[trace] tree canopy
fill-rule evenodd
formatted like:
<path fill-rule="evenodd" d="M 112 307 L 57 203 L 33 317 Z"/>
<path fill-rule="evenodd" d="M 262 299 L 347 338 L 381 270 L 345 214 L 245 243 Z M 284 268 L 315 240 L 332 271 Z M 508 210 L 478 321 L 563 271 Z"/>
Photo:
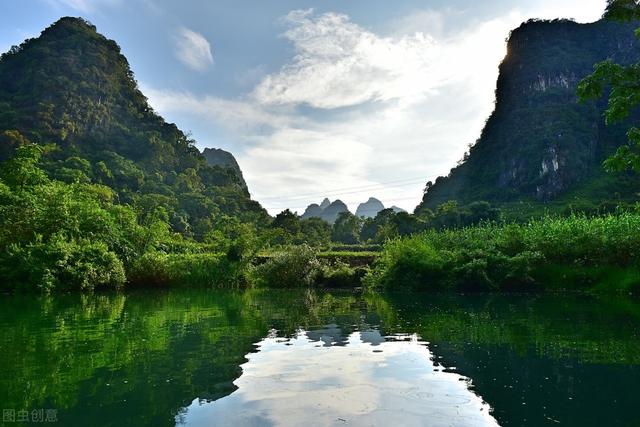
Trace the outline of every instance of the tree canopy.
<path fill-rule="evenodd" d="M 607 125 L 619 122 L 627 118 L 640 102 L 640 62 L 624 65 L 616 63 L 609 59 L 598 63 L 594 67 L 594 72 L 582 80 L 578 87 L 578 94 L 582 100 L 598 99 L 608 90 L 608 104 L 604 114 Z M 610 171 L 621 171 L 630 170 L 640 172 L 640 129 L 634 125 L 627 131 L 628 143 L 618 148 L 615 154 L 608 158 L 604 163 L 605 168 Z M 627 21 L 640 19 L 640 6 L 638 2 L 633 0 L 608 0 L 605 18 L 614 20 Z M 636 37 L 640 37 L 640 29 L 636 29 Z"/>

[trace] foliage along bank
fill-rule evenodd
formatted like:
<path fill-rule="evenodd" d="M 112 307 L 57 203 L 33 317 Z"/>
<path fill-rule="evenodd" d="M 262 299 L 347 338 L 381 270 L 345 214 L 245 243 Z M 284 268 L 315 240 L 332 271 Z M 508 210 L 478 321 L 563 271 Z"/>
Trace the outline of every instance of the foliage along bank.
<path fill-rule="evenodd" d="M 548 217 L 523 223 L 500 224 L 488 223 L 472 227 L 439 231 L 428 231 L 387 243 L 373 270 L 366 278 L 367 285 L 387 289 L 481 291 L 546 291 L 550 290 L 636 292 L 640 291 L 640 212 L 636 211 L 593 217 L 574 215 L 567 217 Z"/>

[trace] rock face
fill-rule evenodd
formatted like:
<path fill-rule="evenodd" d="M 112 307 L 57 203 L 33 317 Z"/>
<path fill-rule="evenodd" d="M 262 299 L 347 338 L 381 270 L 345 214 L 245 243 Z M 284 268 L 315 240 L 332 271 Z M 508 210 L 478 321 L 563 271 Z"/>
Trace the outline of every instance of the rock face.
<path fill-rule="evenodd" d="M 340 213 L 349 211 L 348 207 L 340 200 L 335 200 L 334 202 L 330 202 L 326 197 L 321 204 L 312 204 L 307 207 L 301 218 L 304 219 L 308 219 L 314 217 L 320 218 L 331 224 L 335 222 Z"/>
<path fill-rule="evenodd" d="M 356 211 L 355 215 L 359 217 L 374 218 L 381 210 L 385 209 L 383 203 L 379 200 L 375 198 L 371 197 L 368 201 L 359 205 Z"/>
<path fill-rule="evenodd" d="M 214 166 L 218 166 L 230 168 L 233 172 L 240 177 L 242 183 L 245 189 L 248 189 L 241 170 L 235 158 L 231 153 L 221 149 L 215 148 L 205 148 L 202 153 L 206 160 L 209 165 Z"/>
<path fill-rule="evenodd" d="M 529 21 L 512 32 L 508 44 L 508 53 L 501 65 L 496 92 L 496 107 L 476 143 L 460 165 L 452 170 L 448 176 L 438 178 L 430 187 L 417 209 L 433 208 L 449 200 L 455 200 L 463 204 L 481 200 L 497 203 L 525 200 L 544 202 L 554 200 L 563 201 L 577 197 L 599 202 L 617 197 L 636 196 L 640 187 L 640 179 L 636 177 L 606 175 L 601 162 L 624 143 L 629 123 L 606 127 L 601 114 L 606 101 L 579 103 L 576 94 L 577 83 L 593 70 L 594 63 L 610 58 L 619 64 L 637 62 L 640 57 L 640 45 L 632 33 L 638 23 L 622 23 L 603 21 L 587 24 L 556 20 L 552 21 Z M 629 120 L 638 121 L 637 115 Z"/>

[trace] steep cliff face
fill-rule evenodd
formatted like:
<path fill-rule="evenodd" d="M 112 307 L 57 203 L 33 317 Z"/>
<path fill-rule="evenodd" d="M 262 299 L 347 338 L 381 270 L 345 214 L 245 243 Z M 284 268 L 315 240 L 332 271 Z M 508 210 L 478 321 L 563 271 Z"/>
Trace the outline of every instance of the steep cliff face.
<path fill-rule="evenodd" d="M 576 94 L 577 83 L 593 70 L 594 63 L 610 58 L 619 63 L 635 63 L 640 57 L 639 44 L 632 31 L 637 25 L 601 21 L 590 24 L 580 24 L 569 21 L 529 21 L 513 31 L 508 42 L 508 53 L 501 65 L 496 92 L 496 107 L 477 141 L 461 165 L 453 169 L 447 177 L 441 177 L 430 187 L 418 209 L 435 207 L 449 200 L 456 200 L 462 203 L 484 200 L 496 203 L 524 200 L 547 201 L 578 197 L 594 200 L 636 197 L 640 184 L 637 177 L 607 175 L 602 168 L 602 161 L 627 139 L 625 133 L 629 123 L 606 127 L 602 115 L 603 103 L 579 103 Z"/>
<path fill-rule="evenodd" d="M 313 217 L 317 217 L 320 218 L 324 209 L 324 208 L 319 205 L 314 203 L 314 204 L 309 205 L 306 209 L 301 218 L 304 219 L 308 219 Z"/>
<path fill-rule="evenodd" d="M 329 199 L 327 198 L 325 198 L 321 203 L 319 206 L 322 209 L 326 209 L 331 203 Z"/>
<path fill-rule="evenodd" d="M 346 204 L 340 200 L 336 200 L 323 210 L 321 217 L 323 219 L 331 224 L 335 223 L 335 222 L 340 214 L 346 212 L 350 212 Z"/>

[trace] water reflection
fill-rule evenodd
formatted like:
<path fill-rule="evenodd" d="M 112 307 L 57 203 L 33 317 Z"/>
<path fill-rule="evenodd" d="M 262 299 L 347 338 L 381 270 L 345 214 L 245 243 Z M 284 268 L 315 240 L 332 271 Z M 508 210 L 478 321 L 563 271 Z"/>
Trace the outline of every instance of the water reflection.
<path fill-rule="evenodd" d="M 222 413 L 220 406 L 252 406 L 256 422 L 277 423 L 282 415 L 267 410 L 295 397 L 282 388 L 292 385 L 298 406 L 292 406 L 312 420 L 317 414 L 308 407 L 317 394 L 325 406 L 317 410 L 332 424 L 364 422 L 353 415 L 370 411 L 386 422 L 389 411 L 408 411 L 410 418 L 443 394 L 432 392 L 439 386 L 454 387 L 444 393 L 443 412 L 461 404 L 460 415 L 470 412 L 490 418 L 478 395 L 492 407 L 491 415 L 501 426 L 623 426 L 640 425 L 638 386 L 640 382 L 640 301 L 628 298 L 575 296 L 497 295 L 387 295 L 300 291 L 245 291 L 175 290 L 116 294 L 37 296 L 0 296 L 0 408 L 24 410 L 56 408 L 60 426 L 174 426 L 176 422 L 217 424 L 220 419 L 198 418 L 198 414 Z M 342 384 L 351 394 L 330 394 L 331 387 Z M 449 378 L 472 378 L 473 387 L 466 381 L 448 381 Z M 439 365 L 457 368 L 452 372 L 443 372 Z M 413 336 L 429 341 L 428 347 L 417 341 Z M 464 404 L 449 396 L 465 396 Z"/>
<path fill-rule="evenodd" d="M 176 420 L 178 424 L 190 426 L 250 426 L 335 425 L 344 424 L 360 426 L 381 425 L 399 425 L 400 419 L 403 426 L 492 426 L 498 424 L 489 412 L 489 405 L 469 389 L 469 380 L 459 374 L 445 371 L 436 363 L 426 344 L 413 335 L 407 339 L 390 337 L 385 339 L 376 329 L 343 335 L 339 327 L 334 324 L 317 330 L 299 331 L 292 338 L 284 339 L 272 334 L 258 343 L 258 351 L 247 356 L 248 362 L 242 365 L 243 375 L 234 382 L 239 389 L 225 398 L 212 402 L 196 399 Z"/>

